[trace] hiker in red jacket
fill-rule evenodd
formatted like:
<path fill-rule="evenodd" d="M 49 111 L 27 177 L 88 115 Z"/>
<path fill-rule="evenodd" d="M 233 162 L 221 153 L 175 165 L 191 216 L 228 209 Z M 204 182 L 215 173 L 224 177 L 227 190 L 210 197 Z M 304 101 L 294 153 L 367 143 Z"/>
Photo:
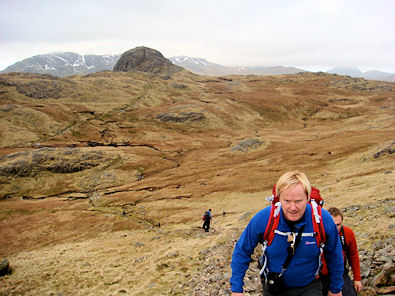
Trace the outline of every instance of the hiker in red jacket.
<path fill-rule="evenodd" d="M 331 215 L 338 229 L 341 240 L 343 252 L 344 262 L 344 270 L 343 279 L 344 283 L 343 290 L 343 296 L 354 296 L 362 290 L 359 255 L 358 253 L 356 240 L 353 231 L 348 227 L 342 225 L 343 219 L 343 213 L 337 208 L 333 207 L 328 209 L 328 211 Z M 324 262 L 321 273 L 321 279 L 323 283 L 324 293 L 325 296 L 325 288 L 327 288 L 329 284 L 328 277 L 328 271 L 325 262 Z M 353 273 L 354 281 L 351 280 L 348 274 L 349 266 L 351 267 Z"/>

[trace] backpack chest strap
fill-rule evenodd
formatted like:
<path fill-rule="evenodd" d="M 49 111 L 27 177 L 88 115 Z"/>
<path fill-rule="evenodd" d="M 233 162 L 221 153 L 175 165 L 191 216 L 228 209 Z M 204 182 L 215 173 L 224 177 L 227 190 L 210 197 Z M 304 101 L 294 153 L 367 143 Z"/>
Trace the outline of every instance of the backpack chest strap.
<path fill-rule="evenodd" d="M 288 236 L 293 232 L 284 232 L 277 230 L 275 230 L 274 233 L 282 236 Z M 313 232 L 309 233 L 302 233 L 301 236 L 304 237 L 314 237 L 315 235 L 315 233 Z"/>

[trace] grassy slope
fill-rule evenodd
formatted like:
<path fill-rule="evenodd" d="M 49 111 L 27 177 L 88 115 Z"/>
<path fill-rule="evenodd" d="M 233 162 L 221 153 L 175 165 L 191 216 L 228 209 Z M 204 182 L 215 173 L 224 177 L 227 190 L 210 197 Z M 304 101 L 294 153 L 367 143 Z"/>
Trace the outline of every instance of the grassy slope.
<path fill-rule="evenodd" d="M 84 151 L 101 151 L 117 156 L 97 167 L 77 173 L 65 174 L 40 173 L 30 177 L 3 178 L 0 194 L 11 198 L 0 201 L 0 232 L 3 238 L 0 243 L 0 255 L 9 259 L 14 271 L 12 275 L 0 278 L 0 294 L 118 295 L 165 295 L 197 272 L 202 263 L 199 259 L 199 251 L 228 240 L 235 228 L 243 228 L 249 219 L 239 220 L 245 213 L 254 214 L 268 203 L 263 199 L 270 194 L 270 188 L 281 173 L 292 168 L 306 171 L 314 185 L 321 189 L 326 202 L 325 207 L 334 206 L 349 209 L 344 222 L 355 229 L 360 248 L 369 248 L 372 242 L 389 236 L 388 227 L 394 223 L 387 210 L 393 199 L 393 155 L 386 153 L 376 159 L 372 155 L 393 143 L 393 84 L 329 75 L 310 74 L 269 77 L 252 76 L 206 77 L 180 73 L 168 80 L 141 74 L 103 72 L 86 76 L 75 76 L 59 81 L 35 75 L 1 75 L 1 109 L 0 156 L 33 148 L 39 144 L 60 147 L 73 145 Z M 155 117 L 160 113 L 176 114 L 198 112 L 206 116 L 204 121 L 178 123 L 162 122 Z M 205 234 L 199 229 L 201 213 L 209 207 L 214 211 L 213 233 Z M 260 138 L 265 144 L 247 152 L 231 151 L 242 139 Z M 32 92 L 32 84 L 47 85 L 45 94 Z M 89 140 L 104 145 L 125 145 L 121 147 L 106 146 L 86 147 Z M 56 196 L 38 200 L 21 200 L 22 194 L 34 197 Z M 161 228 L 151 228 L 160 221 Z M 351 211 L 357 204 L 359 211 Z"/>

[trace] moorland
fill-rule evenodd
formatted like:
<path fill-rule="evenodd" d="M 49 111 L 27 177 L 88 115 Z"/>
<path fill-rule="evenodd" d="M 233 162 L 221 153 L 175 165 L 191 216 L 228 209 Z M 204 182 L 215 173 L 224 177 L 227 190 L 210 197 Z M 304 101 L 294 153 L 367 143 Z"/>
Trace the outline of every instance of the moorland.
<path fill-rule="evenodd" d="M 273 184 L 283 172 L 296 169 L 305 172 L 313 185 L 320 189 L 325 201 L 324 207 L 337 206 L 345 212 L 345 224 L 352 227 L 356 234 L 360 252 L 373 250 L 375 243 L 393 238 L 394 164 L 392 152 L 394 145 L 394 83 L 361 79 L 323 73 L 305 73 L 271 76 L 201 76 L 182 70 L 170 75 L 137 71 L 127 72 L 104 71 L 84 76 L 77 75 L 62 78 L 38 74 L 12 73 L 0 75 L 0 259 L 7 258 L 13 272 L 0 278 L 0 295 L 228 295 L 229 261 L 234 241 L 253 215 L 268 204 L 264 197 L 270 196 Z M 212 208 L 214 217 L 211 231 L 206 234 L 201 230 L 201 216 L 207 208 Z M 214 278 L 199 280 L 203 267 L 221 272 L 221 285 Z M 366 295 L 375 295 L 373 286 Z"/>

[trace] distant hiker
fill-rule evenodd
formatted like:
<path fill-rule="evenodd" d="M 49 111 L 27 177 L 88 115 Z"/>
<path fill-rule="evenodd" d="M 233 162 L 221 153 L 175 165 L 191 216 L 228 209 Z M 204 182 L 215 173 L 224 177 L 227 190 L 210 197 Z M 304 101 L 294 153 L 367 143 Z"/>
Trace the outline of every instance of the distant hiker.
<path fill-rule="evenodd" d="M 223 211 L 223 217 L 226 217 L 226 213 L 227 212 Z"/>
<path fill-rule="evenodd" d="M 343 279 L 344 283 L 342 293 L 343 291 L 343 296 L 355 296 L 358 294 L 355 292 L 360 292 L 362 288 L 359 256 L 355 236 L 352 230 L 348 227 L 342 225 L 343 219 L 343 213 L 337 208 L 333 207 L 328 209 L 328 211 L 331 215 L 337 227 L 341 242 L 342 246 L 344 262 L 344 268 Z M 324 262 L 320 277 L 323 284 L 323 296 L 328 291 L 329 279 L 328 274 L 328 270 L 325 262 Z M 351 267 L 353 274 L 354 281 L 351 280 L 349 276 L 349 266 Z"/>
<path fill-rule="evenodd" d="M 209 209 L 209 210 L 205 212 L 202 218 L 203 222 L 203 226 L 202 226 L 205 231 L 205 232 L 209 232 L 210 224 L 211 219 L 212 219 L 211 209 Z"/>
<path fill-rule="evenodd" d="M 159 229 L 160 227 L 160 222 L 156 223 L 158 224 L 153 223 L 155 224 L 152 224 L 152 228 L 158 227 Z"/>
<path fill-rule="evenodd" d="M 341 296 L 343 283 L 343 258 L 340 240 L 336 226 L 330 214 L 316 202 L 320 197 L 319 190 L 312 188 L 308 179 L 304 172 L 292 171 L 284 174 L 279 178 L 273 190 L 272 205 L 258 212 L 251 220 L 240 237 L 234 248 L 231 266 L 232 270 L 232 276 L 230 280 L 232 295 L 243 296 L 244 277 L 251 261 L 251 256 L 258 243 L 262 242 L 263 255 L 261 259 L 261 276 L 264 296 L 280 295 L 285 296 L 295 295 L 314 296 L 322 294 L 322 284 L 318 277 L 321 261 L 321 255 L 323 251 L 328 264 L 330 279 L 330 289 L 327 296 Z"/>

